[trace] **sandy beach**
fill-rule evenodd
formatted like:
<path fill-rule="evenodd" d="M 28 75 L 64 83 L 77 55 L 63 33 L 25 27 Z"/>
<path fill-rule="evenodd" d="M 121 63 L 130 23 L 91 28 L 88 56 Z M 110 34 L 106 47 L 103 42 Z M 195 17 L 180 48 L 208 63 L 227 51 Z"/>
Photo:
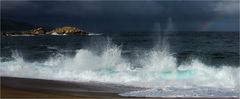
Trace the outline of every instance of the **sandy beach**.
<path fill-rule="evenodd" d="M 104 85 L 106 84 L 100 84 L 95 82 L 93 83 L 79 83 L 71 82 L 57 81 L 51 80 L 33 79 L 25 78 L 5 77 L 1 77 L 1 98 L 137 98 L 135 97 L 123 97 L 118 95 L 118 93 L 124 90 L 133 90 L 140 89 L 134 87 L 122 86 L 122 89 L 118 91 L 118 90 L 115 89 L 119 87 L 119 85 L 110 84 Z M 219 97 L 213 98 L 202 97 L 196 98 L 189 97 L 185 99 L 203 99 L 201 98 L 208 99 L 219 99 Z M 186 98 L 178 97 L 174 98 L 170 97 L 169 98 L 165 97 L 157 97 L 157 99 L 161 98 L 162 99 L 184 99 Z M 238 99 L 236 98 L 227 98 L 228 99 Z M 226 99 L 226 98 L 222 98 L 222 99 Z M 145 97 L 140 97 L 143 98 Z"/>
<path fill-rule="evenodd" d="M 18 98 L 16 97 L 25 98 L 29 97 L 32 98 L 87 98 L 93 98 L 100 97 L 98 98 L 105 97 L 121 97 L 115 92 L 104 92 L 100 90 L 103 89 L 99 87 L 101 86 L 86 86 L 89 84 L 68 82 L 58 81 L 49 80 L 33 79 L 23 78 L 5 77 L 1 77 L 1 97 L 4 98 Z M 96 91 L 95 89 L 96 87 Z"/>

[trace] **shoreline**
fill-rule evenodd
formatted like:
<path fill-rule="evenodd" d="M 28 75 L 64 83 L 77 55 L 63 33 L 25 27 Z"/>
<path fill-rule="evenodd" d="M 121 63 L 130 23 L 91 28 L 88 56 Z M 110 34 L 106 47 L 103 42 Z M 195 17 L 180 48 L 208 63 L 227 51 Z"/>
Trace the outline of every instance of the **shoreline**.
<path fill-rule="evenodd" d="M 139 89 L 140 88 L 125 86 L 117 85 L 113 84 L 109 84 L 95 83 L 96 82 L 90 83 L 86 83 L 78 82 L 80 83 L 73 82 L 59 81 L 51 80 L 35 79 L 27 78 L 7 77 L 2 77 L 1 75 L 1 98 L 112 98 L 142 98 L 152 98 L 150 97 L 124 97 L 117 94 L 127 90 L 131 91 Z M 227 98 L 223 97 L 151 97 L 154 99 L 206 99 L 239 99 L 236 97 L 231 97 Z M 120 90 L 115 91 L 117 90 L 115 89 L 120 88 Z"/>
<path fill-rule="evenodd" d="M 60 97 L 78 98 L 85 98 L 85 97 L 89 98 L 93 98 L 100 97 L 98 98 L 109 97 L 122 97 L 115 92 L 104 92 L 100 90 L 93 91 L 96 90 L 92 87 L 96 87 L 96 89 L 100 89 L 94 84 L 93 83 L 91 88 L 87 83 L 80 83 L 61 81 L 50 80 L 36 79 L 27 78 L 7 77 L 1 77 L 1 97 L 4 98 L 12 98 L 19 97 L 23 98 L 28 97 L 35 98 L 35 97 L 39 98 L 44 97 L 49 97 L 56 98 Z"/>

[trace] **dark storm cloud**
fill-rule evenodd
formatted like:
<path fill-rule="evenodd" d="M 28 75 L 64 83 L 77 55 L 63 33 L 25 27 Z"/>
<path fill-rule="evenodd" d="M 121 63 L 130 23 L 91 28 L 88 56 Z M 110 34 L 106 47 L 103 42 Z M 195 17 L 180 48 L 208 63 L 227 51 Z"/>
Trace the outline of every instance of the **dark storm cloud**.
<path fill-rule="evenodd" d="M 80 26 L 85 28 L 91 31 L 110 32 L 117 31 L 152 31 L 154 24 L 159 23 L 163 26 L 165 26 L 170 16 L 176 25 L 178 31 L 198 31 L 199 27 L 208 22 L 217 23 L 223 23 L 229 26 L 225 27 L 212 26 L 206 29 L 210 31 L 227 30 L 238 30 L 239 15 L 239 1 L 228 1 L 230 2 L 223 1 L 219 2 L 213 1 L 192 1 L 194 2 L 186 1 L 181 2 L 175 1 L 168 2 L 164 1 L 114 1 L 105 1 L 99 2 L 95 1 L 91 2 L 83 1 L 69 1 L 71 2 L 63 1 L 1 1 L 2 18 L 10 18 L 15 20 L 19 20 L 27 22 L 34 24 L 40 24 L 46 26 L 59 26 L 68 24 Z"/>

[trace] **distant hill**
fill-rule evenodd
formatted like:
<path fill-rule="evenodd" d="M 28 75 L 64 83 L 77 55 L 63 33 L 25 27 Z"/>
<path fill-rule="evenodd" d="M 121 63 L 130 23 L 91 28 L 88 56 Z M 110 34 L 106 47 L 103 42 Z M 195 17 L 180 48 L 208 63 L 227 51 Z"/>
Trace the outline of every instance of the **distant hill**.
<path fill-rule="evenodd" d="M 11 20 L 9 19 L 1 19 L 1 30 L 2 32 L 13 31 L 20 31 L 34 29 L 36 26 L 30 24 L 25 22 Z"/>

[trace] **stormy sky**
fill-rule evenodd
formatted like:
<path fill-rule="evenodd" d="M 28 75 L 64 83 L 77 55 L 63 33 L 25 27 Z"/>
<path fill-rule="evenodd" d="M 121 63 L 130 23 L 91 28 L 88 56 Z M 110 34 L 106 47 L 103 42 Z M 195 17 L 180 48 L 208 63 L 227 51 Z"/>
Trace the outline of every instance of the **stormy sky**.
<path fill-rule="evenodd" d="M 124 1 L 82 1 L 31 1 L 27 0 L 21 1 L 5 1 L 1 0 L 1 18 L 15 20 L 48 27 L 54 27 L 68 25 L 76 26 L 92 32 L 155 32 L 154 27 L 159 24 L 162 28 L 166 28 L 167 25 L 170 19 L 175 28 L 173 29 L 176 31 L 239 31 L 239 0 L 226 1 L 228 0 L 220 1 L 189 0 L 175 1 Z"/>

